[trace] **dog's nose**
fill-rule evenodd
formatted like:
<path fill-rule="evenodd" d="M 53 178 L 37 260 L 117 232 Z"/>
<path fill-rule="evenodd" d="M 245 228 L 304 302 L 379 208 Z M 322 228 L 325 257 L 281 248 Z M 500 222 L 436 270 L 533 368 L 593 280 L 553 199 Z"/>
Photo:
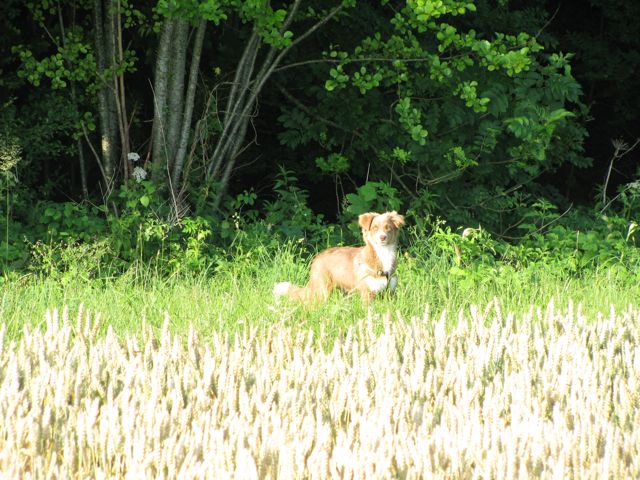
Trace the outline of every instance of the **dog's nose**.
<path fill-rule="evenodd" d="M 379 237 L 381 241 L 385 241 L 387 239 L 387 235 L 383 233 L 379 235 L 381 236 Z"/>

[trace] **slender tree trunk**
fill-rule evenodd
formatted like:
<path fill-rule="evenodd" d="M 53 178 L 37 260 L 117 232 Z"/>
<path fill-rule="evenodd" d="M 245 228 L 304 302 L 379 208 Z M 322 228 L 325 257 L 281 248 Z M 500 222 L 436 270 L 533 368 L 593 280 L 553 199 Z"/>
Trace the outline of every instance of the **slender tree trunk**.
<path fill-rule="evenodd" d="M 223 169 L 223 163 L 230 158 L 234 158 L 240 147 L 244 138 L 238 135 L 238 131 L 242 134 L 246 133 L 249 120 L 248 114 L 262 87 L 254 88 L 251 96 L 248 92 L 252 84 L 252 77 L 256 58 L 260 45 L 260 38 L 255 30 L 246 47 L 236 72 L 234 83 L 227 106 L 227 112 L 222 131 L 212 157 L 213 160 L 208 171 L 211 178 L 217 179 Z M 253 83 L 260 83 L 273 63 L 276 49 L 271 46 Z M 282 34 L 291 24 L 295 15 L 301 4 L 302 0 L 296 0 L 280 30 Z M 221 185 L 216 206 L 225 190 L 232 168 L 227 165 L 224 169 Z M 279 59 L 291 48 L 292 44 L 283 51 Z M 229 155 L 230 148 L 234 153 Z M 238 95 L 237 89 L 241 89 Z"/>
<path fill-rule="evenodd" d="M 78 152 L 78 158 L 80 170 L 80 176 L 83 200 L 88 200 L 88 195 L 87 178 L 86 174 L 85 161 L 82 141 L 78 138 L 76 144 Z M 67 43 L 66 40 L 67 39 L 65 29 L 62 11 L 59 3 L 58 5 L 58 17 L 61 34 L 61 38 L 63 47 L 66 48 Z M 74 80 L 70 80 L 70 86 L 72 102 L 75 111 L 79 113 L 76 85 Z M 75 5 L 73 8 L 72 17 L 75 17 Z M 67 61 L 67 68 L 71 68 Z"/>
<path fill-rule="evenodd" d="M 254 109 L 259 95 L 266 82 L 289 51 L 296 45 L 312 34 L 342 10 L 346 4 L 341 3 L 277 54 L 275 48 L 270 49 L 256 77 L 252 79 L 253 71 L 253 63 L 250 69 L 246 68 L 246 62 L 245 55 L 252 45 L 249 41 L 237 70 L 235 84 L 241 84 L 241 93 L 232 96 L 235 103 L 224 120 L 223 129 L 219 137 L 207 172 L 210 179 L 221 181 L 214 202 L 214 208 L 218 208 L 225 193 L 232 172 L 249 124 L 251 110 Z M 280 31 L 284 33 L 290 25 L 300 5 L 302 0 L 295 0 Z M 238 82 L 238 76 L 243 80 Z"/>
<path fill-rule="evenodd" d="M 125 97 L 124 72 L 121 68 L 117 68 L 117 73 L 114 69 L 114 94 L 117 116 L 117 124 L 120 135 L 122 174 L 126 183 L 129 178 L 129 166 L 128 162 L 129 144 L 129 132 L 127 115 Z M 114 25 L 114 29 L 112 41 L 113 49 L 113 55 L 112 64 L 120 66 L 124 64 L 124 56 L 122 40 L 121 5 L 120 0 L 116 0 L 116 10 L 113 17 Z"/>
<path fill-rule="evenodd" d="M 100 136 L 101 136 L 100 149 L 102 161 L 101 171 L 103 172 L 106 192 L 110 189 L 114 174 L 117 144 L 113 134 L 111 112 L 109 105 L 110 90 L 104 82 L 107 66 L 107 57 L 106 47 L 103 8 L 102 0 L 94 0 L 94 36 L 98 74 L 102 85 L 98 92 L 98 104 Z"/>
<path fill-rule="evenodd" d="M 189 29 L 189 25 L 187 21 L 182 19 L 178 19 L 174 28 L 174 32 L 172 44 L 170 83 L 167 102 L 168 106 L 167 133 L 167 168 L 170 172 L 174 163 L 179 141 L 184 111 L 184 87 L 186 56 L 188 45 Z"/>
<path fill-rule="evenodd" d="M 115 17 L 116 6 L 114 4 L 114 0 L 105 0 L 104 7 L 104 22 L 105 42 L 106 64 L 105 66 L 109 73 L 109 79 L 107 83 L 107 102 L 109 113 L 109 137 L 113 143 L 113 147 L 111 152 L 112 158 L 112 167 L 110 191 L 114 187 L 113 183 L 115 180 L 116 170 L 118 159 L 119 136 L 118 113 L 118 106 L 116 96 L 116 67 L 115 60 L 116 56 L 115 49 L 116 42 Z"/>
<path fill-rule="evenodd" d="M 245 138 L 249 123 L 250 116 L 247 112 L 247 116 L 239 121 L 238 133 L 236 137 L 236 141 L 232 144 L 221 180 L 222 187 L 218 193 L 214 206 L 217 208 L 225 192 L 235 165 L 236 159 L 240 152 L 242 145 L 242 140 Z"/>
<path fill-rule="evenodd" d="M 78 156 L 80 171 L 80 175 L 81 185 L 83 200 L 88 200 L 88 190 L 87 177 L 86 166 L 82 141 L 79 137 L 77 143 Z M 72 99 L 75 108 L 78 112 L 78 106 L 76 86 L 75 81 L 70 81 Z"/>
<path fill-rule="evenodd" d="M 232 134 L 230 131 L 234 128 L 238 113 L 243 109 L 248 87 L 252 77 L 258 52 L 261 45 L 259 35 L 254 31 L 244 50 L 236 70 L 231 91 L 228 99 L 222 129 L 207 172 L 211 178 L 216 179 L 221 171 L 226 152 L 229 147 L 229 140 Z"/>
<path fill-rule="evenodd" d="M 87 178 L 86 165 L 83 147 L 82 140 L 78 138 L 77 143 L 78 155 L 79 161 L 81 186 L 82 192 L 83 200 L 88 200 L 89 195 Z"/>
<path fill-rule="evenodd" d="M 157 57 L 153 90 L 154 100 L 154 117 L 152 131 L 152 177 L 155 181 L 159 181 L 166 165 L 168 157 L 166 148 L 167 126 L 167 97 L 168 75 L 170 63 L 171 48 L 170 48 L 174 30 L 175 21 L 171 19 L 167 18 L 164 22 L 161 32 Z"/>
<path fill-rule="evenodd" d="M 179 191 L 182 185 L 181 177 L 186 155 L 187 145 L 188 145 L 194 106 L 200 60 L 206 27 L 206 21 L 202 20 L 198 26 L 194 42 L 189 77 L 183 116 L 181 132 L 172 172 L 172 183 L 175 192 Z"/>

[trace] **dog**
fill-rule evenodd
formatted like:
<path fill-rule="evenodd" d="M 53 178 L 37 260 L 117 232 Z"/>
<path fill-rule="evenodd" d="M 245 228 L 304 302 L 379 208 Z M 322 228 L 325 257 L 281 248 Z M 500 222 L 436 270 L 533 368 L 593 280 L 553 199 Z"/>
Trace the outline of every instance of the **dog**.
<path fill-rule="evenodd" d="M 363 247 L 332 247 L 318 254 L 311 263 L 310 278 L 306 286 L 300 287 L 287 282 L 275 284 L 273 292 L 276 297 L 285 295 L 293 299 L 308 304 L 326 300 L 335 287 L 349 294 L 358 292 L 364 302 L 368 304 L 377 294 L 386 290 L 393 292 L 397 284 L 396 266 L 399 229 L 404 223 L 404 217 L 393 210 L 382 214 L 372 212 L 361 214 L 358 219 L 365 244 Z"/>

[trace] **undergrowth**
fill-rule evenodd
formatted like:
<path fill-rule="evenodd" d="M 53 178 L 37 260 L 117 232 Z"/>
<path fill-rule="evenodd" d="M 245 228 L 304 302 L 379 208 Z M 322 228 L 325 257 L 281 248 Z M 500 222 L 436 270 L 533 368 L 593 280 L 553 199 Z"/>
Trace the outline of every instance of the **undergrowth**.
<path fill-rule="evenodd" d="M 290 172 L 283 171 L 274 188 L 275 199 L 258 206 L 256 194 L 247 191 L 229 199 L 219 216 L 190 216 L 171 223 L 149 184 L 119 192 L 120 213 L 117 217 L 98 207 L 85 204 L 36 204 L 32 209 L 31 230 L 23 229 L 19 223 L 7 224 L 0 282 L 0 320 L 7 325 L 8 336 L 19 337 L 24 325 L 41 322 L 48 308 L 83 307 L 102 316 L 101 326 L 111 325 L 118 334 L 138 332 L 142 320 L 158 329 L 168 313 L 174 332 L 185 333 L 191 324 L 204 337 L 214 332 L 236 333 L 250 326 L 267 329 L 277 318 L 292 326 L 338 335 L 369 313 L 359 300 L 336 293 L 325 304 L 309 309 L 284 300 L 276 302 L 272 295 L 272 285 L 283 280 L 301 284 L 307 281 L 309 262 L 315 253 L 332 246 L 362 244 L 355 220 L 359 210 L 382 210 L 396 204 L 391 191 L 384 197 L 363 194 L 352 200 L 335 224 L 328 224 L 308 207 L 307 195 Z M 402 210 L 408 220 L 400 238 L 399 285 L 396 294 L 377 299 L 372 307 L 374 313 L 392 312 L 406 318 L 422 315 L 426 306 L 435 312 L 446 312 L 453 324 L 458 313 L 473 304 L 482 305 L 497 297 L 505 309 L 522 312 L 551 301 L 581 303 L 586 312 L 606 312 L 611 304 L 620 309 L 637 302 L 640 255 L 637 247 L 638 225 L 632 218 L 578 210 L 561 215 L 551 203 L 539 201 L 528 210 L 525 223 L 517 225 L 523 236 L 509 240 L 480 226 L 456 227 L 411 208 Z"/>

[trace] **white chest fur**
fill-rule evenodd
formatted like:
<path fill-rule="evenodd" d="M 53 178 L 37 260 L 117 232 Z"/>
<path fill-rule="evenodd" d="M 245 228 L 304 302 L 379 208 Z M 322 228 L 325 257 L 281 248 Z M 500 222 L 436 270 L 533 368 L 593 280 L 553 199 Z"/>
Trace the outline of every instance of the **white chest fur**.
<path fill-rule="evenodd" d="M 394 269 L 396 261 L 396 245 L 387 245 L 383 246 L 374 244 L 373 246 L 376 253 L 381 263 L 384 272 L 389 273 Z"/>
<path fill-rule="evenodd" d="M 370 276 L 365 279 L 367 287 L 370 291 L 374 293 L 378 293 L 384 290 L 387 286 L 388 281 L 386 277 L 372 277 Z"/>

